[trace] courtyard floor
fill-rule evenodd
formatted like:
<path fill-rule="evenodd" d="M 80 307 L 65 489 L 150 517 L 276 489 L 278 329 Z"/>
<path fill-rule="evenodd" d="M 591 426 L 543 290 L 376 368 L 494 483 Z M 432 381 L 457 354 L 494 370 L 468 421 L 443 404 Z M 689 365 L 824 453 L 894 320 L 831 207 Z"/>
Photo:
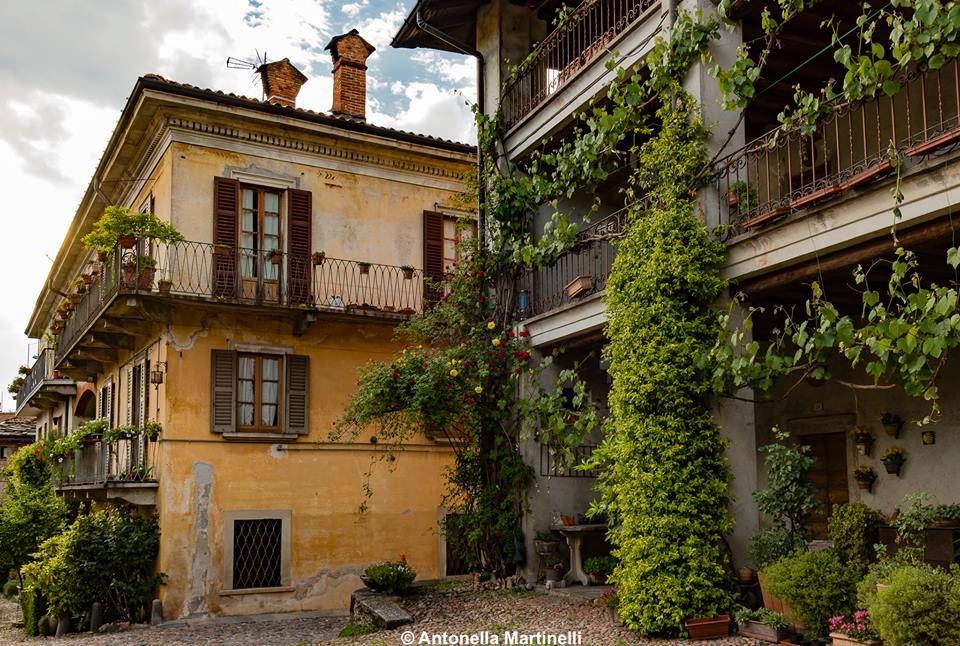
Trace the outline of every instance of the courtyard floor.
<path fill-rule="evenodd" d="M 77 646 L 190 645 L 202 644 L 255 645 L 291 645 L 324 644 L 378 646 L 395 646 L 420 643 L 421 634 L 458 634 L 487 632 L 499 634 L 502 641 L 504 631 L 557 633 L 580 631 L 583 646 L 615 646 L 623 644 L 655 644 L 662 646 L 673 644 L 710 644 L 714 646 L 759 646 L 762 642 L 734 637 L 710 642 L 692 642 L 684 640 L 641 640 L 612 621 L 603 608 L 578 595 L 492 590 L 476 590 L 470 585 L 451 587 L 441 585 L 405 600 L 404 604 L 417 619 L 415 624 L 391 631 L 350 638 L 338 638 L 339 631 L 349 622 L 346 616 L 289 615 L 186 623 L 173 623 L 155 628 L 137 628 L 114 634 L 75 634 L 63 639 L 26 638 L 18 624 L 20 619 L 18 606 L 11 602 L 0 599 L 0 644 L 73 644 Z M 413 641 L 402 633 L 413 631 Z"/>

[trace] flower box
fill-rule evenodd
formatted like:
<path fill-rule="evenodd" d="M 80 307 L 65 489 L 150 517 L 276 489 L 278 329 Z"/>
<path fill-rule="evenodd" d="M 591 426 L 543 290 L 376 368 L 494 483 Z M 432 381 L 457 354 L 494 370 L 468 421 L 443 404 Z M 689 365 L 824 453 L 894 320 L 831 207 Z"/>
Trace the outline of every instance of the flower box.
<path fill-rule="evenodd" d="M 576 298 L 589 292 L 593 287 L 593 277 L 588 275 L 580 275 L 575 278 L 564 287 L 564 291 L 569 298 Z"/>
<path fill-rule="evenodd" d="M 878 640 L 861 641 L 857 639 L 848 636 L 842 633 L 834 632 L 830 634 L 833 646 L 881 646 L 882 642 Z"/>
<path fill-rule="evenodd" d="M 689 635 L 690 639 L 715 639 L 729 636 L 730 619 L 729 615 L 718 615 L 718 616 L 707 618 L 699 618 L 687 620 L 684 625 Z"/>
<path fill-rule="evenodd" d="M 740 625 L 738 631 L 741 636 L 774 643 L 778 643 L 788 638 L 790 634 L 788 630 L 784 629 L 777 629 L 767 625 L 761 621 L 749 620 Z"/>

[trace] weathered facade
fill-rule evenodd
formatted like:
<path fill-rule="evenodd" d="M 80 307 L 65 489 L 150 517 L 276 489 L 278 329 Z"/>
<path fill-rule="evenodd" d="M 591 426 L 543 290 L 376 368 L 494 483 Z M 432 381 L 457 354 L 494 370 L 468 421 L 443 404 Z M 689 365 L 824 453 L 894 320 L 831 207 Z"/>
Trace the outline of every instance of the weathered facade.
<path fill-rule="evenodd" d="M 327 439 L 357 381 L 358 369 L 366 362 L 390 356 L 397 348 L 394 326 L 424 306 L 424 268 L 438 244 L 428 219 L 471 228 L 474 214 L 462 206 L 463 177 L 475 159 L 470 146 L 367 124 L 361 114 L 325 114 L 294 108 L 302 75 L 285 60 L 261 67 L 266 101 L 260 101 L 147 76 L 139 78 L 62 245 L 27 329 L 30 336 L 43 339 L 47 390 L 62 382 L 63 388 L 43 401 L 29 397 L 39 432 L 68 431 L 86 419 L 107 418 L 111 426 L 161 423 L 161 436 L 108 443 L 94 437 L 64 469 L 62 492 L 99 504 L 118 500 L 158 513 L 162 536 L 158 569 L 169 577 L 160 591 L 165 618 L 345 608 L 365 565 L 404 554 L 422 578 L 445 576 L 445 546 L 438 532 L 444 471 L 452 458 L 450 448 L 424 437 L 412 442 L 395 466 L 379 462 L 379 449 L 369 434 L 344 443 Z M 79 242 L 109 203 L 152 212 L 181 231 L 187 242 L 160 243 L 141 240 L 98 257 Z M 71 315 L 60 321 L 57 293 L 80 275 L 93 275 Z M 359 513 L 367 471 L 375 493 L 365 513 Z M 330 44 L 363 48 L 365 41 L 353 31 Z M 359 96 L 365 77 L 348 78 L 343 95 Z M 135 269 L 155 263 L 154 273 Z"/>
<path fill-rule="evenodd" d="M 860 263 L 891 257 L 892 185 L 895 180 L 887 152 L 891 144 L 903 160 L 901 220 L 897 223 L 901 244 L 921 253 L 923 274 L 944 280 L 945 254 L 955 231 L 949 217 L 958 171 L 956 145 L 960 132 L 956 60 L 937 71 L 907 75 L 898 94 L 854 104 L 837 104 L 810 137 L 778 128 L 777 114 L 792 102 L 795 83 L 815 89 L 844 73 L 829 57 L 830 34 L 821 25 L 832 14 L 837 25 L 855 25 L 858 4 L 809 7 L 784 29 L 782 43 L 756 87 L 756 97 L 742 113 L 722 108 L 716 82 L 702 61 L 690 68 L 683 86 L 700 104 L 704 120 L 712 129 L 707 151 L 715 158 L 711 183 L 701 191 L 701 208 L 708 227 L 726 226 L 728 255 L 723 271 L 734 292 L 744 290 L 751 305 L 801 304 L 814 279 L 826 284 L 829 297 L 857 312 L 856 294 L 844 304 L 838 293 L 852 283 L 851 272 Z M 717 9 L 707 0 L 585 0 L 556 28 L 562 2 L 522 3 L 506 0 L 459 2 L 419 0 L 394 40 L 394 46 L 476 51 L 484 61 L 484 112 L 503 111 L 505 152 L 514 162 L 572 132 L 572 115 L 603 96 L 615 73 L 606 67 L 614 51 L 624 66 L 637 65 L 654 44 L 654 36 L 667 33 L 679 10 L 709 14 Z M 851 432 L 857 423 L 883 436 L 878 419 L 883 410 L 914 420 L 925 404 L 890 391 L 866 393 L 857 401 L 847 389 L 803 387 L 791 393 L 790 401 L 771 404 L 725 399 L 717 402 L 714 413 L 730 443 L 727 454 L 735 476 L 731 488 L 736 526 L 729 540 L 738 564 L 746 561 L 746 544 L 762 522 L 750 495 L 766 478 L 759 448 L 769 439 L 771 426 L 779 425 L 811 445 L 818 460 L 812 478 L 826 506 L 859 498 L 890 513 L 906 492 L 926 490 L 948 503 L 960 498 L 960 485 L 943 476 L 960 448 L 939 432 L 935 446 L 923 445 L 916 425 L 898 441 L 917 460 L 898 477 L 883 473 L 878 457 L 889 441 L 884 437 L 869 456 L 856 452 Z M 624 213 L 620 181 L 599 187 L 600 207 L 583 231 L 582 241 L 552 265 L 526 276 L 520 304 L 533 345 L 545 353 L 558 346 L 601 349 L 606 315 L 602 294 L 617 250 L 608 239 L 618 234 Z M 540 476 L 526 531 L 531 554 L 534 532 L 548 527 L 557 514 L 581 513 L 592 495 L 589 480 L 537 469 L 542 447 L 533 445 L 525 453 Z M 740 43 L 761 40 L 761 4 L 733 2 L 735 26 L 710 45 L 711 63 L 730 64 Z M 857 464 L 871 464 L 882 476 L 870 494 L 858 489 L 850 473 Z M 593 198 L 561 202 L 560 209 L 572 219 L 582 218 Z M 938 428 L 951 427 L 957 415 L 947 405 Z M 755 329 L 756 339 L 764 340 L 773 327 L 769 321 Z M 508 65 L 526 61 L 520 72 L 510 78 Z M 814 529 L 822 536 L 824 518 L 818 517 Z M 595 392 L 603 400 L 602 379 Z"/>

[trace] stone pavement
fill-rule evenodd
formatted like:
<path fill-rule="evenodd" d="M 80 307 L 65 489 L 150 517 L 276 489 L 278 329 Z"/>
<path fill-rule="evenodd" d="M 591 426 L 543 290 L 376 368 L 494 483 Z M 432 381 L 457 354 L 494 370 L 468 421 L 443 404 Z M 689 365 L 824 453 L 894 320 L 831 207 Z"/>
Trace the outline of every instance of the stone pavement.
<path fill-rule="evenodd" d="M 508 629 L 523 633 L 580 631 L 583 646 L 614 646 L 640 644 L 663 646 L 678 644 L 689 646 L 696 643 L 715 646 L 761 646 L 761 642 L 736 637 L 710 642 L 691 642 L 684 640 L 642 640 L 616 624 L 603 608 L 575 596 L 489 589 L 476 591 L 471 585 L 457 586 L 441 584 L 438 588 L 424 591 L 405 599 L 403 604 L 417 620 L 414 624 L 392 631 L 377 633 L 354 638 L 337 638 L 338 633 L 347 622 L 347 617 L 322 616 L 312 613 L 188 623 L 174 623 L 155 628 L 141 628 L 109 635 L 72 635 L 65 639 L 29 639 L 11 623 L 19 620 L 19 612 L 14 603 L 0 600 L 0 645 L 13 644 L 93 646 L 104 646 L 225 644 L 241 646 L 322 644 L 326 645 L 401 646 L 404 630 L 412 630 L 417 640 L 422 633 L 464 634 L 485 631 L 501 635 Z"/>

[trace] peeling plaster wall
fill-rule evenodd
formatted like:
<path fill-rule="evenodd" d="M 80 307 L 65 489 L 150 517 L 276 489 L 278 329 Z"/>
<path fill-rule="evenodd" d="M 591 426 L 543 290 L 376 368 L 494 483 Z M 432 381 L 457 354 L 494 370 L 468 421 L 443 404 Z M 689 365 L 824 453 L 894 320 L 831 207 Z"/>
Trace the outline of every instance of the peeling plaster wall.
<path fill-rule="evenodd" d="M 398 347 L 390 325 L 322 319 L 301 338 L 291 336 L 285 323 L 266 317 L 222 315 L 207 321 L 208 328 L 201 334 L 198 320 L 169 329 L 167 339 L 177 338 L 180 350 L 168 345 L 167 402 L 158 504 L 163 531 L 159 569 L 170 576 L 162 590 L 165 618 L 219 614 L 231 615 L 302 610 L 334 610 L 348 607 L 350 593 L 362 585 L 358 574 L 371 562 L 396 558 L 403 551 L 421 579 L 443 576 L 437 522 L 444 485 L 443 471 L 452 461 L 452 451 L 420 437 L 392 463 L 376 462 L 371 483 L 374 493 L 366 513 L 357 512 L 364 499 L 361 486 L 377 450 L 366 435 L 347 445 L 334 446 L 323 442 L 355 386 L 358 368 L 368 360 L 388 358 Z M 210 431 L 210 350 L 227 348 L 232 343 L 277 344 L 310 356 L 310 434 L 289 445 L 227 441 Z M 239 510 L 291 510 L 291 591 L 225 596 L 224 529 L 224 512 Z M 193 336 L 188 348 L 183 342 Z"/>

